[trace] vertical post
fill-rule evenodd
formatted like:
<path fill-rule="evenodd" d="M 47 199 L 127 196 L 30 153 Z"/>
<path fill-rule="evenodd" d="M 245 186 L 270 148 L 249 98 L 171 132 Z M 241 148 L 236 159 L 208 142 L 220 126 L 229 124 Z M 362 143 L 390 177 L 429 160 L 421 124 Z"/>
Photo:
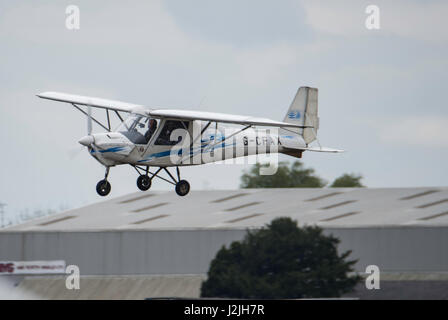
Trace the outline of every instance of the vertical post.
<path fill-rule="evenodd" d="M 7 205 L 4 203 L 0 203 L 0 207 L 1 223 L 1 227 L 2 229 L 5 225 L 4 224 L 4 207 Z"/>
<path fill-rule="evenodd" d="M 110 133 L 111 129 L 111 126 L 109 113 L 109 109 L 106 109 L 107 118 L 108 126 L 108 130 Z"/>

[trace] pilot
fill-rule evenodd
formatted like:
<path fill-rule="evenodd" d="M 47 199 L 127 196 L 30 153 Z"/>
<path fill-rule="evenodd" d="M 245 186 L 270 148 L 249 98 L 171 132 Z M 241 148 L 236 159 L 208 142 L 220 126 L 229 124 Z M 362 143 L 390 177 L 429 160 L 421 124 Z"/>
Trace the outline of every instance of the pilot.
<path fill-rule="evenodd" d="M 146 143 L 148 143 L 150 139 L 156 130 L 157 128 L 157 121 L 154 119 L 150 119 L 148 125 L 148 129 L 145 134 Z"/>

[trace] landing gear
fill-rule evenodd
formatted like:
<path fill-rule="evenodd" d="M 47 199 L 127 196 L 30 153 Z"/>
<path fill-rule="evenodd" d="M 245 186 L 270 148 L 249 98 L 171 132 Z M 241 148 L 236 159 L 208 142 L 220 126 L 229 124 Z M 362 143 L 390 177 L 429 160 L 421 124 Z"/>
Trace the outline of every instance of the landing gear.
<path fill-rule="evenodd" d="M 105 196 L 109 194 L 111 190 L 111 185 L 107 180 L 107 179 L 109 172 L 109 167 L 106 168 L 105 178 L 97 183 L 96 189 L 97 193 L 101 196 Z"/>
<path fill-rule="evenodd" d="M 180 180 L 180 181 L 176 183 L 175 189 L 176 193 L 180 196 L 184 196 L 188 194 L 190 189 L 190 184 L 185 180 Z"/>
<path fill-rule="evenodd" d="M 160 167 L 153 173 L 149 171 L 149 167 L 133 166 L 135 170 L 140 174 L 137 180 L 137 185 L 140 190 L 144 191 L 148 190 L 151 186 L 153 177 L 156 177 L 174 185 L 176 193 L 180 196 L 184 196 L 188 194 L 190 190 L 190 184 L 185 180 L 180 180 L 180 174 L 178 166 L 177 169 L 177 179 L 170 173 L 166 167 Z M 167 173 L 171 180 L 165 178 L 158 175 L 161 170 L 163 170 Z"/>
<path fill-rule="evenodd" d="M 149 168 L 147 165 L 145 172 L 145 174 L 141 174 L 140 170 L 139 172 L 139 167 L 135 166 L 137 167 L 134 167 L 136 170 L 140 175 L 137 180 L 137 184 L 138 188 L 142 191 L 146 191 L 151 187 L 153 175 L 152 177 L 149 177 Z"/>
<path fill-rule="evenodd" d="M 137 180 L 137 185 L 140 190 L 144 191 L 148 190 L 151 186 L 151 178 L 147 175 L 140 175 Z"/>
<path fill-rule="evenodd" d="M 96 187 L 97 193 L 101 196 L 105 196 L 109 194 L 111 190 L 111 184 L 106 180 L 103 180 L 99 181 Z"/>

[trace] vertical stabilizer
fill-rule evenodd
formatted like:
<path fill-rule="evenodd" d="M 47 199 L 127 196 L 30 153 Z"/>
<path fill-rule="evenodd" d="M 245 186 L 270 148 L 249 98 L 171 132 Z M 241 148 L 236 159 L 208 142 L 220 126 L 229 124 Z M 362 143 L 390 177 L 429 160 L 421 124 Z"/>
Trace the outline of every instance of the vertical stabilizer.
<path fill-rule="evenodd" d="M 319 124 L 318 113 L 318 88 L 300 87 L 298 90 L 296 95 L 290 106 L 286 115 L 283 121 L 288 123 L 292 123 L 304 126 L 311 126 L 311 128 L 304 128 L 292 129 L 297 133 L 303 137 L 304 141 L 308 144 L 315 140 Z M 283 132 L 291 131 L 291 129 L 286 130 L 282 129 Z"/>

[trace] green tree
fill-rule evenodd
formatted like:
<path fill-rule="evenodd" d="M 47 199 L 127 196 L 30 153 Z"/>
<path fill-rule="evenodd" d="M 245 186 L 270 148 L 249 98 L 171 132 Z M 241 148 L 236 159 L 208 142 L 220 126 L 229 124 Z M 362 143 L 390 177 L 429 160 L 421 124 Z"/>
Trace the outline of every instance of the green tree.
<path fill-rule="evenodd" d="M 356 261 L 346 261 L 351 252 L 350 250 L 339 255 L 337 251 L 338 239 L 332 236 L 327 236 L 322 233 L 322 229 L 316 226 L 298 227 L 296 221 L 286 217 L 274 219 L 270 224 L 256 231 L 249 231 L 241 242 L 232 242 L 229 248 L 223 246 L 211 263 L 207 280 L 202 283 L 201 292 L 201 297 L 213 297 L 267 299 L 331 297 L 338 297 L 345 293 L 351 292 L 361 278 L 357 275 L 348 275 Z"/>
<path fill-rule="evenodd" d="M 351 188 L 364 187 L 366 186 L 362 185 L 361 180 L 363 178 L 362 175 L 358 175 L 351 173 L 353 174 L 344 174 L 336 179 L 334 181 L 330 186 L 330 187 L 335 188 L 340 188 L 344 187 Z"/>
<path fill-rule="evenodd" d="M 296 187 L 309 188 L 320 188 L 326 186 L 326 181 L 314 174 L 314 169 L 308 168 L 304 168 L 302 163 L 299 161 L 295 161 L 289 167 L 287 162 L 280 162 L 276 173 L 272 175 L 260 175 L 260 171 L 261 165 L 258 163 L 251 168 L 249 172 L 245 172 L 241 177 L 241 188 L 292 188 Z"/>

